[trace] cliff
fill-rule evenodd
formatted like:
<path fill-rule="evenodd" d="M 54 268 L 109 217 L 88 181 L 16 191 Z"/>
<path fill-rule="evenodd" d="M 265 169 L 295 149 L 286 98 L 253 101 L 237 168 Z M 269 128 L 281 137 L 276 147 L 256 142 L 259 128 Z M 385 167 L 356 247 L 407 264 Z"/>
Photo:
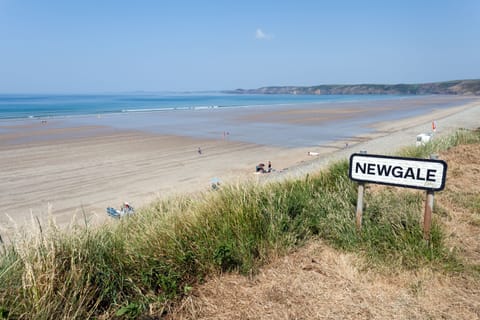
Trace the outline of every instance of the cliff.
<path fill-rule="evenodd" d="M 264 87 L 256 89 L 239 89 L 228 91 L 226 93 L 245 94 L 301 94 L 324 95 L 366 94 L 392 94 L 415 95 L 435 94 L 460 95 L 480 95 L 480 78 L 473 80 L 460 80 L 441 82 L 414 84 L 369 84 L 335 85 L 299 86 L 276 86 Z"/>

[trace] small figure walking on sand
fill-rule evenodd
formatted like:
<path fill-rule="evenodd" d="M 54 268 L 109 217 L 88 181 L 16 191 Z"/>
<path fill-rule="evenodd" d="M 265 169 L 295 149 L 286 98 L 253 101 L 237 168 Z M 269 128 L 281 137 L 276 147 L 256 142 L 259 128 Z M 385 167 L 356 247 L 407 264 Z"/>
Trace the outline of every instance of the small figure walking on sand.
<path fill-rule="evenodd" d="M 198 154 L 200 154 L 201 156 L 202 152 L 201 147 L 198 147 Z"/>
<path fill-rule="evenodd" d="M 272 166 L 271 161 L 268 161 L 268 167 L 267 172 L 271 172 L 272 170 Z"/>

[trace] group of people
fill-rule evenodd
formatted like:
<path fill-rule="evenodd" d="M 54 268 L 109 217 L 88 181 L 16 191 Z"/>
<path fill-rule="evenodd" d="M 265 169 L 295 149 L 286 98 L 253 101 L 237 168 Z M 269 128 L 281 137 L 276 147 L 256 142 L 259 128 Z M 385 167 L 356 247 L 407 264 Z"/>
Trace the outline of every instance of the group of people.
<path fill-rule="evenodd" d="M 259 163 L 256 167 L 256 173 L 268 173 L 272 172 L 272 166 L 271 161 L 268 161 L 267 168 L 265 168 L 265 164 L 263 163 Z"/>

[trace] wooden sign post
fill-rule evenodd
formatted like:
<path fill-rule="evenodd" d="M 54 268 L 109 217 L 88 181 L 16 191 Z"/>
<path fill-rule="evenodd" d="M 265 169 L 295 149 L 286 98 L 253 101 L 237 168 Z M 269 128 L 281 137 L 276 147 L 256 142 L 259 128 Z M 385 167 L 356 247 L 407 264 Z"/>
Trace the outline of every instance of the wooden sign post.
<path fill-rule="evenodd" d="M 426 241 L 430 241 L 430 233 L 432 216 L 434 199 L 434 190 L 430 189 L 426 191 L 426 197 L 424 215 L 424 229 L 423 227 L 424 234 L 424 238 Z M 432 154 L 431 156 L 430 154 L 430 159 L 435 160 L 439 159 L 437 155 Z"/>
<path fill-rule="evenodd" d="M 363 203 L 364 191 L 365 183 L 363 182 L 359 182 L 358 185 L 357 203 L 356 212 L 356 226 L 358 231 L 360 231 L 362 226 L 363 210 Z M 364 151 L 360 151 L 360 154 L 365 154 L 368 152 Z"/>

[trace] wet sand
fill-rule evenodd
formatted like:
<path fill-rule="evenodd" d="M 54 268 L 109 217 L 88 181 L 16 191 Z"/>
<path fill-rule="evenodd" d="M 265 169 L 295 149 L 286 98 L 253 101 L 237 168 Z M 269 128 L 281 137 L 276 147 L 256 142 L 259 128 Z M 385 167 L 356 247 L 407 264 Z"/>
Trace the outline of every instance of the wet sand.
<path fill-rule="evenodd" d="M 461 100 L 454 106 L 430 110 L 427 114 L 387 121 L 387 115 L 365 122 L 355 113 L 379 113 L 378 108 L 391 109 L 408 107 L 415 110 L 413 100 L 362 108 L 352 103 L 324 107 L 321 113 L 316 106 L 292 106 L 273 109 L 242 109 L 231 112 L 222 110 L 209 111 L 208 120 L 218 124 L 214 129 L 201 115 L 195 123 L 197 131 L 184 130 L 186 137 L 145 126 L 145 130 L 139 130 L 139 126 L 125 127 L 110 125 L 124 119 L 125 115 L 114 119 L 57 119 L 42 123 L 38 120 L 0 122 L 0 175 L 1 183 L 0 235 L 10 232 L 15 224 L 22 225 L 29 224 L 33 215 L 44 221 L 51 214 L 60 226 L 70 223 L 74 217 L 86 217 L 93 225 L 108 220 L 105 209 L 109 206 L 118 207 L 125 200 L 137 208 L 157 198 L 208 190 L 212 178 L 217 177 L 224 183 L 236 183 L 248 180 L 264 180 L 298 176 L 319 169 L 330 161 L 347 156 L 362 149 L 374 153 L 390 153 L 405 145 L 414 145 L 417 133 L 429 132 L 433 118 L 437 121 L 439 135 L 461 127 L 474 128 L 480 126 L 480 99 Z M 278 127 L 269 124 L 285 124 L 282 139 L 301 140 L 305 128 L 314 127 L 316 131 L 323 126 L 351 117 L 350 126 L 362 126 L 363 133 L 353 135 L 339 134 L 324 143 L 307 145 L 300 143 L 296 148 L 268 143 L 278 136 Z M 275 172 L 268 175 L 257 175 L 253 173 L 256 163 L 272 161 Z M 259 130 L 265 138 L 257 143 L 242 138 L 240 129 L 249 132 Z M 235 129 L 226 136 L 222 130 L 227 124 Z M 309 156 L 307 152 L 317 152 L 317 156 Z M 450 103 L 456 99 L 441 100 Z M 146 115 L 155 119 L 159 115 Z M 199 128 L 208 134 L 198 133 Z"/>

